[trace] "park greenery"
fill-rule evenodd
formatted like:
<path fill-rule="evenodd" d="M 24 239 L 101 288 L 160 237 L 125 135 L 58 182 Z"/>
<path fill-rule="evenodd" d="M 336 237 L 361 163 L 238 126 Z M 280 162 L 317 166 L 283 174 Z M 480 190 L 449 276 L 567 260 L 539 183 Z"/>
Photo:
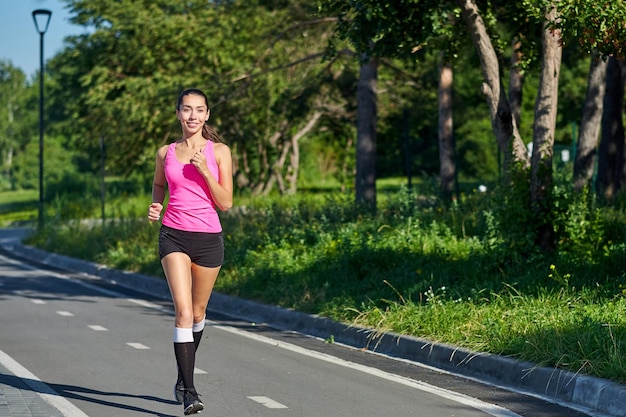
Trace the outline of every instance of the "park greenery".
<path fill-rule="evenodd" d="M 76 23 L 87 26 L 85 34 L 68 38 L 64 49 L 46 64 L 45 217 L 27 243 L 43 249 L 132 271 L 163 277 L 156 251 L 158 226 L 146 221 L 156 148 L 178 138 L 174 107 L 178 91 L 191 86 L 205 90 L 211 101 L 211 122 L 233 151 L 236 188 L 235 207 L 222 215 L 227 254 L 217 291 L 328 317 L 336 320 L 518 358 L 626 383 L 626 236 L 623 102 L 626 67 L 622 62 L 626 9 L 621 2 L 560 1 L 302 0 L 191 1 L 65 0 Z M 38 223 L 37 118 L 38 84 L 6 61 L 0 63 L 0 220 L 3 226 Z M 454 74 L 453 83 L 444 84 L 444 73 Z"/>

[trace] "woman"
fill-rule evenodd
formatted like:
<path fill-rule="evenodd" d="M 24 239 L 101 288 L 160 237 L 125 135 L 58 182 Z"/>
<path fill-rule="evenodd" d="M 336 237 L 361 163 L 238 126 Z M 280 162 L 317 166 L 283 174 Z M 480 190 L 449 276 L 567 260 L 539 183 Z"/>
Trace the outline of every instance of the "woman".
<path fill-rule="evenodd" d="M 151 204 L 148 211 L 148 219 L 152 222 L 158 221 L 162 212 L 166 182 L 170 196 L 162 222 L 159 238 L 159 254 L 173 300 L 175 310 L 174 351 L 178 368 L 178 378 L 174 391 L 177 401 L 183 404 L 185 415 L 199 413 L 204 407 L 194 386 L 195 355 L 203 332 L 207 305 L 223 261 L 224 249 L 221 224 L 216 209 L 225 211 L 231 208 L 233 203 L 232 159 L 229 147 L 220 142 L 218 135 L 206 125 L 210 115 L 207 96 L 199 89 L 187 89 L 180 94 L 176 106 L 176 115 L 181 124 L 182 136 L 177 142 L 162 146 L 157 152 Z"/>

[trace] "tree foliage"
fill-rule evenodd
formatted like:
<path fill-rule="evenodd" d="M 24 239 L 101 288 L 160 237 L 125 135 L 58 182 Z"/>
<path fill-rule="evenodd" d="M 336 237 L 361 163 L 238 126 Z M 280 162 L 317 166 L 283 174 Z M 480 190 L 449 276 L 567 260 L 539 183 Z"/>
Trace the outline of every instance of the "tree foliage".
<path fill-rule="evenodd" d="M 623 1 L 611 1 L 605 0 L 601 1 L 585 0 L 560 0 L 556 3 L 560 14 L 559 18 L 550 22 L 553 27 L 563 32 L 564 44 L 574 43 L 579 45 L 583 53 L 589 54 L 597 52 L 606 57 L 613 55 L 620 58 L 624 58 L 626 47 L 626 5 Z"/>
<path fill-rule="evenodd" d="M 204 89 L 211 99 L 212 122 L 233 150 L 237 188 L 263 194 L 277 189 L 284 193 L 295 191 L 298 182 L 331 174 L 346 188 L 354 186 L 356 119 L 356 92 L 359 69 L 357 52 L 373 41 L 372 50 L 379 63 L 376 167 L 378 176 L 437 174 L 437 170 L 436 77 L 439 53 L 444 51 L 455 72 L 453 91 L 454 127 L 460 177 L 494 179 L 499 166 L 498 157 L 509 149 L 495 141 L 487 128 L 491 109 L 479 92 L 485 76 L 457 1 L 406 0 L 382 1 L 365 0 L 199 1 L 66 0 L 75 23 L 88 25 L 87 34 L 67 38 L 65 50 L 47 64 L 47 130 L 75 155 L 73 161 L 80 169 L 96 172 L 100 158 L 99 139 L 105 141 L 107 172 L 113 175 L 136 173 L 149 177 L 157 146 L 176 139 L 179 131 L 173 108 L 178 92 L 189 85 Z M 519 40 L 525 99 L 537 93 L 541 27 L 547 2 L 475 1 L 498 65 L 493 84 L 501 88 L 508 79 L 512 40 Z M 555 143 L 571 143 L 572 122 L 580 118 L 588 60 L 582 60 L 576 31 L 599 9 L 587 0 L 575 6 L 574 1 L 558 1 L 562 18 L 549 23 L 563 33 L 564 61 L 570 63 L 563 69 Z M 594 22 L 595 33 L 603 33 L 603 42 L 616 32 L 622 5 L 609 4 Z M 523 101 L 517 155 L 526 159 L 525 145 L 533 133 L 532 99 Z M 322 176 L 301 170 L 323 170 Z M 618 51 L 619 43 L 612 42 L 612 52 Z M 26 144 L 32 137 L 23 135 Z"/>
<path fill-rule="evenodd" d="M 316 127 L 333 127 L 350 112 L 350 94 L 344 89 L 352 83 L 350 66 L 338 60 L 322 61 L 331 31 L 327 20 L 318 18 L 311 13 L 311 4 L 305 1 L 235 1 L 221 2 L 161 0 L 157 1 L 67 0 L 76 23 L 91 25 L 92 33 L 69 39 L 67 49 L 50 64 L 56 80 L 56 96 L 63 112 L 58 117 L 72 122 L 64 124 L 64 131 L 76 147 L 96 153 L 99 138 L 103 136 L 108 147 L 107 160 L 109 172 L 126 173 L 143 169 L 153 159 L 154 151 L 159 144 L 176 139 L 179 128 L 174 117 L 174 104 L 178 93 L 186 87 L 193 86 L 203 89 L 211 100 L 212 122 L 234 151 L 236 180 L 239 186 L 257 193 L 270 191 L 276 186 L 283 192 L 294 191 L 298 175 L 300 143 Z"/>
<path fill-rule="evenodd" d="M 24 152 L 29 142 L 37 133 L 36 126 L 37 114 L 30 110 L 36 108 L 36 90 L 29 85 L 23 72 L 8 61 L 2 60 L 0 65 L 0 190 L 23 188 L 35 185 L 28 183 L 24 183 L 18 180 L 15 175 L 16 167 L 16 158 Z"/>

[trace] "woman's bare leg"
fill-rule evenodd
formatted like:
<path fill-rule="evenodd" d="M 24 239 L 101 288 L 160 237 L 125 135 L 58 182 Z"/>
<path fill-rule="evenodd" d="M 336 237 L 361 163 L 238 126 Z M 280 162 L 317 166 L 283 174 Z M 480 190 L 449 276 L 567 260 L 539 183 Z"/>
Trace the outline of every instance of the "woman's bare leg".
<path fill-rule="evenodd" d="M 203 267 L 193 263 L 191 267 L 192 287 L 192 297 L 193 323 L 198 323 L 205 319 L 206 310 L 208 303 L 221 267 Z"/>
<path fill-rule="evenodd" d="M 188 256 L 182 253 L 175 252 L 167 255 L 162 260 L 163 267 L 174 303 L 176 315 L 176 324 L 174 346 L 179 373 L 176 388 L 180 390 L 180 383 L 186 389 L 195 391 L 193 376 L 195 365 L 195 352 L 198 347 L 202 334 L 207 305 L 220 269 L 220 267 L 209 268 L 200 266 L 192 263 Z M 182 399 L 182 391 L 179 395 Z"/>

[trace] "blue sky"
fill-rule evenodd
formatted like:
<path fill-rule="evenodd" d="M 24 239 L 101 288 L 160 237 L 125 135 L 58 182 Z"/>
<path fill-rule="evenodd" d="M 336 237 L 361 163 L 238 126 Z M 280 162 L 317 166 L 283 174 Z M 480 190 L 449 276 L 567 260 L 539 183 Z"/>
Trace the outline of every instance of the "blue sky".
<path fill-rule="evenodd" d="M 69 15 L 62 0 L 0 0 L 0 59 L 10 61 L 12 65 L 21 68 L 29 79 L 35 76 L 39 68 L 39 34 L 36 29 L 31 12 L 36 9 L 49 9 L 52 13 L 48 30 L 44 36 L 44 61 L 60 52 L 63 48 L 63 40 L 66 36 L 80 34 L 86 32 L 83 27 L 70 24 Z"/>

